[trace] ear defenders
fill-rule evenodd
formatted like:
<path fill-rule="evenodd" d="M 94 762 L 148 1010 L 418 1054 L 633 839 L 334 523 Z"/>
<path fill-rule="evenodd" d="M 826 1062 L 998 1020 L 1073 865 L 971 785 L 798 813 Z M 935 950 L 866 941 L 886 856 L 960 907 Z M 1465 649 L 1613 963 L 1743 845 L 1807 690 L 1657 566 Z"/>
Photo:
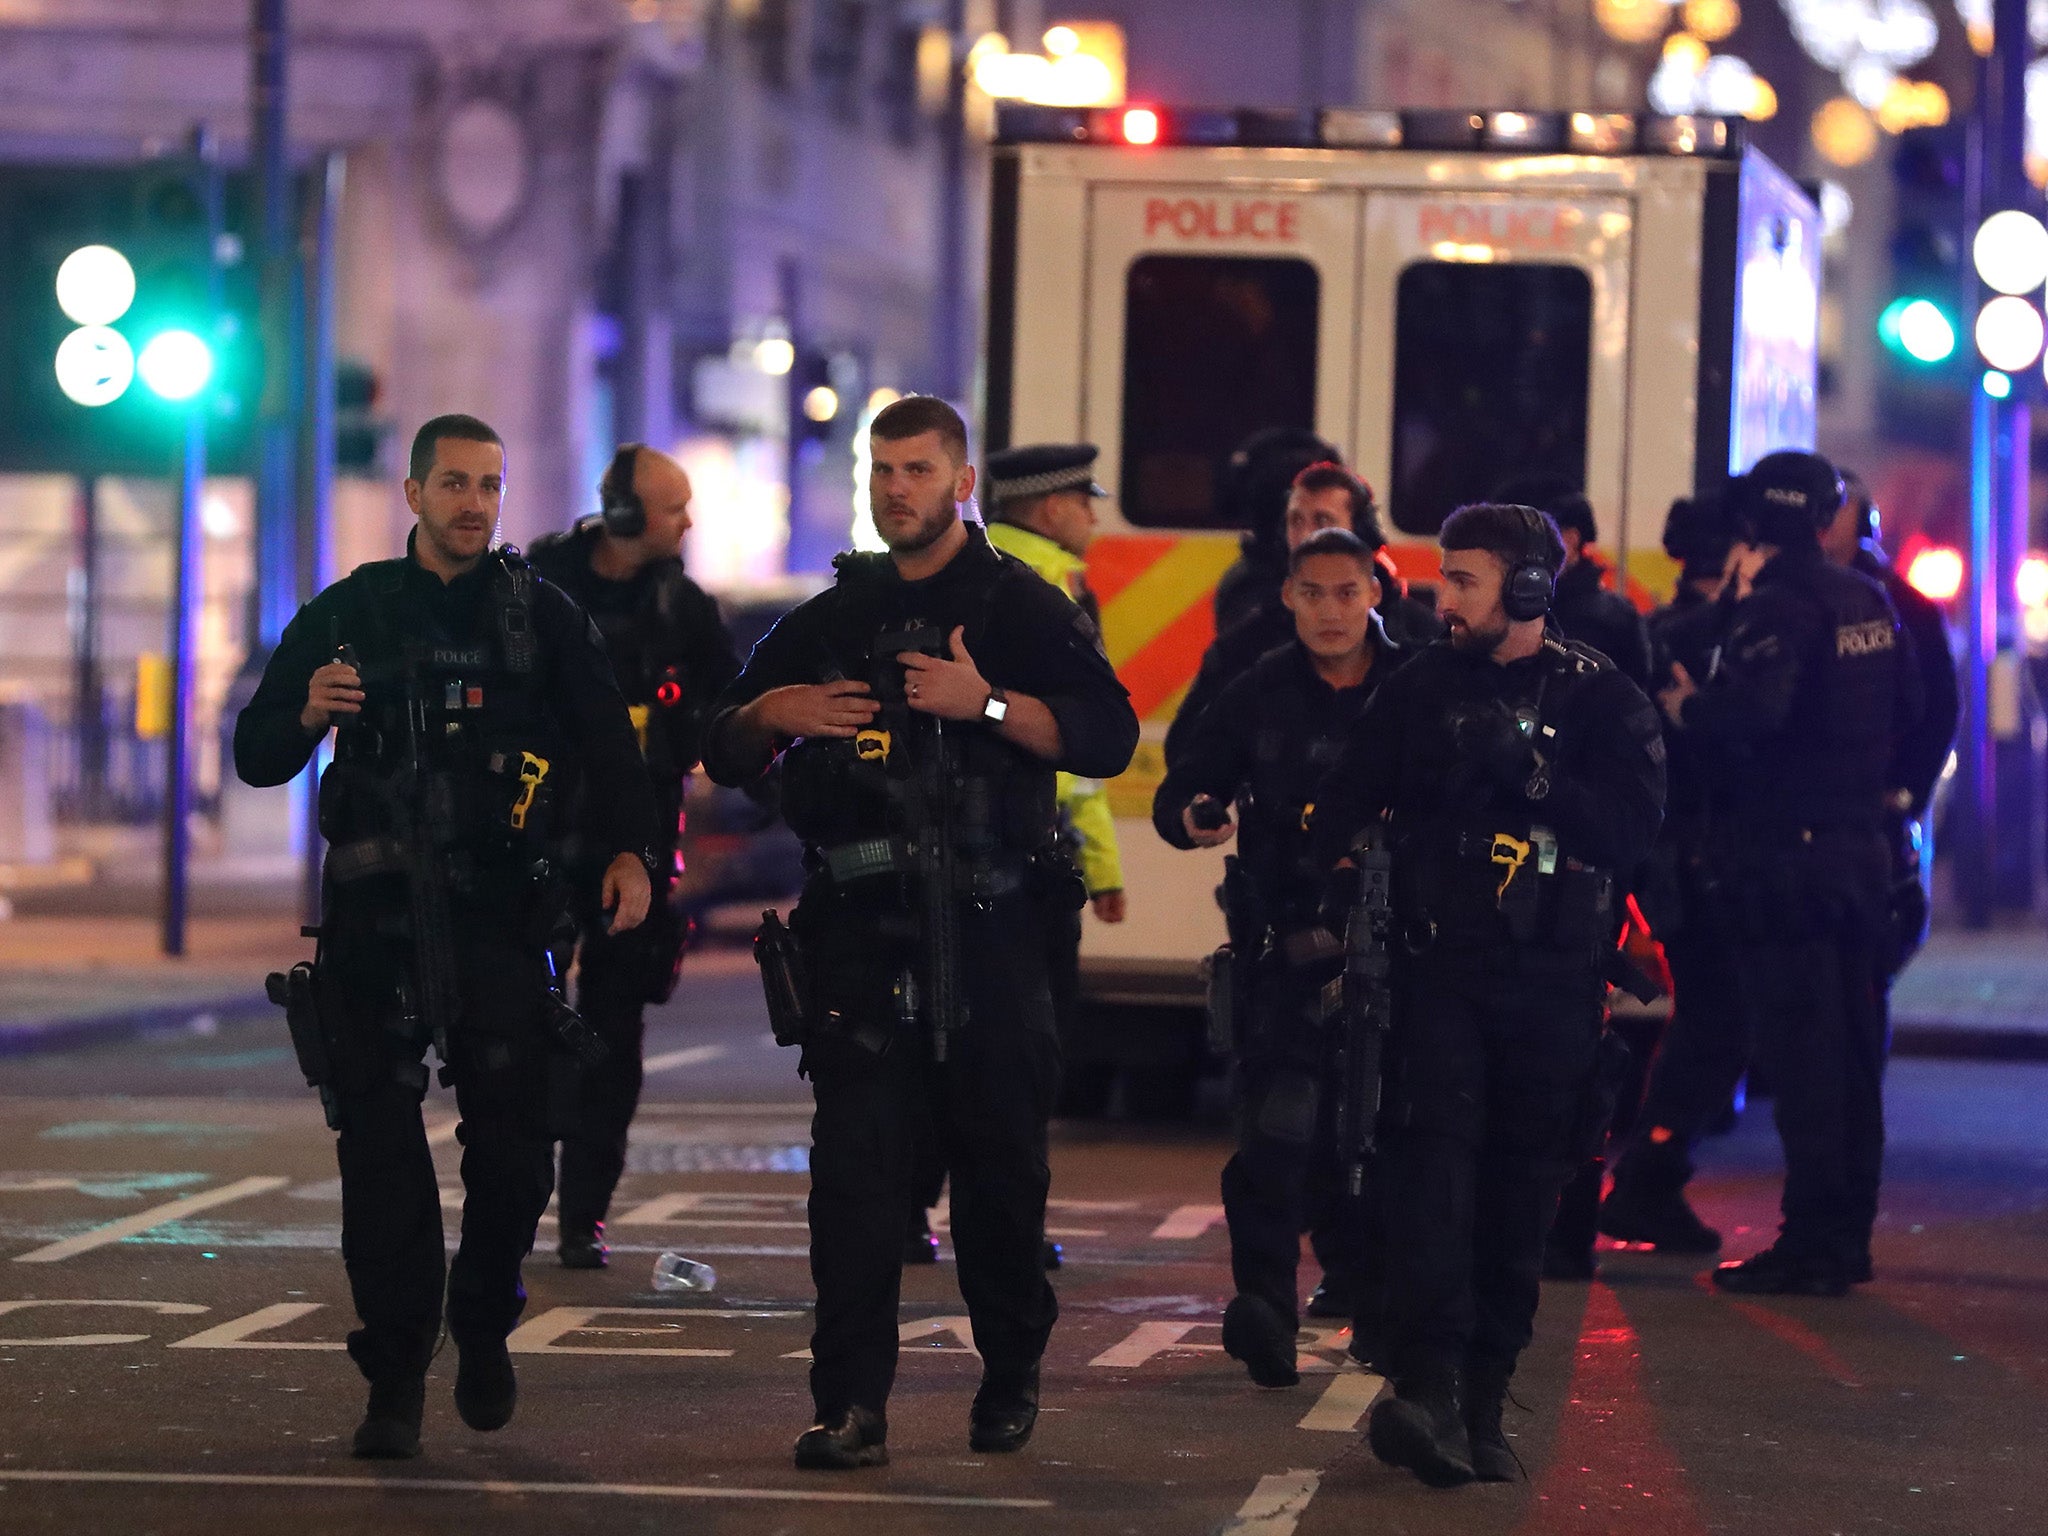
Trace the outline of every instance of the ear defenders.
<path fill-rule="evenodd" d="M 619 447 L 599 483 L 600 513 L 604 526 L 610 533 L 623 538 L 637 537 L 647 526 L 646 509 L 634 486 L 638 457 L 644 445 L 631 441 Z"/>
<path fill-rule="evenodd" d="M 1525 548 L 1508 570 L 1503 588 L 1503 609 L 1510 620 L 1524 622 L 1543 618 L 1551 606 L 1555 591 L 1554 553 L 1551 537 L 1541 514 L 1525 506 L 1517 506 L 1516 511 L 1524 522 L 1526 534 Z"/>

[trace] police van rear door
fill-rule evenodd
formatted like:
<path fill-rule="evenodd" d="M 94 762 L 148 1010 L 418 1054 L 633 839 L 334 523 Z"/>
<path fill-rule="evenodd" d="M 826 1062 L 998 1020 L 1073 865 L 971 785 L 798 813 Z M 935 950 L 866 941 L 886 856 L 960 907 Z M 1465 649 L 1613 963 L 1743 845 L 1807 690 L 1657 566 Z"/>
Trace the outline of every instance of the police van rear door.
<path fill-rule="evenodd" d="M 1606 547 L 1621 554 L 1629 416 L 1629 282 L 1633 220 L 1629 198 L 1537 186 L 1501 191 L 1474 156 L 1446 161 L 1456 179 L 1428 190 L 1370 190 L 1364 198 L 1358 411 L 1352 439 L 1359 468 L 1380 491 L 1389 535 L 1409 547 L 1402 562 L 1410 576 L 1434 575 L 1435 553 L 1432 541 L 1446 514 L 1463 503 L 1487 499 L 1513 478 L 1545 472 L 1581 484 L 1600 517 Z"/>

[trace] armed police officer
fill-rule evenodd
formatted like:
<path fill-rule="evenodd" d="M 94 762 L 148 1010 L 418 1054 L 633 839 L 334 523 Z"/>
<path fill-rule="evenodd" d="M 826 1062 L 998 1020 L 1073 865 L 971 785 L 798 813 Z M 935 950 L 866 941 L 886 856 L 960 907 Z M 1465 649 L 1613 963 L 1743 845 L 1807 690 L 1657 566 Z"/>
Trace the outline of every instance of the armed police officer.
<path fill-rule="evenodd" d="M 872 518 L 888 554 L 840 557 L 836 584 L 777 623 L 722 699 L 706 738 L 705 768 L 717 782 L 736 786 L 782 758 L 784 815 L 805 844 L 809 876 L 794 918 L 795 958 L 766 923 L 759 950 L 779 1036 L 799 1041 L 816 1096 L 809 1209 L 816 1306 L 811 1383 L 817 1419 L 795 1445 L 799 1467 L 849 1468 L 886 1462 L 886 1406 L 897 1358 L 902 1244 L 924 1145 L 935 1143 L 952 1180 L 952 1238 L 984 1376 L 969 1416 L 969 1445 L 980 1451 L 1015 1451 L 1029 1439 L 1037 1413 L 1040 1359 L 1058 1310 L 1040 1252 L 1048 1179 L 1046 1128 L 1059 1069 L 1046 965 L 1046 923 L 1068 920 L 1083 894 L 1057 832 L 1054 771 L 1110 778 L 1129 762 L 1138 722 L 1085 614 L 958 514 L 974 487 L 963 423 L 942 400 L 911 396 L 884 408 L 870 428 Z"/>
<path fill-rule="evenodd" d="M 690 521 L 691 482 L 674 458 L 631 442 L 619 448 L 599 483 L 600 513 L 536 541 L 529 552 L 536 572 L 573 598 L 598 626 L 656 790 L 660 826 L 650 918 L 628 933 L 613 936 L 599 902 L 605 850 L 574 832 L 567 859 L 581 944 L 576 1006 L 608 1050 L 579 1074 L 574 1111 L 562 1137 L 558 1254 L 564 1267 L 604 1268 L 603 1223 L 626 1156 L 628 1132 L 641 1089 L 645 1006 L 669 1001 L 676 983 L 690 924 L 674 904 L 686 783 L 699 757 L 702 731 L 714 700 L 739 672 L 739 662 L 715 602 L 685 574 L 678 550 Z"/>
<path fill-rule="evenodd" d="M 1732 508 L 1748 551 L 1737 572 L 1742 593 L 1712 677 L 1698 680 L 1681 665 L 1658 701 L 1673 724 L 1723 764 L 1709 878 L 1738 922 L 1737 953 L 1743 988 L 1754 1012 L 1759 1057 L 1771 1076 L 1786 1166 L 1780 1235 L 1770 1248 L 1715 1271 L 1715 1284 L 1736 1292 L 1838 1296 L 1868 1276 L 1882 1162 L 1883 980 L 1891 859 L 1884 828 L 1897 739 L 1920 715 L 1919 679 L 1891 604 L 1875 581 L 1826 560 L 1818 536 L 1842 506 L 1844 488 L 1833 466 L 1815 454 L 1789 451 L 1768 454 L 1731 487 Z"/>
<path fill-rule="evenodd" d="M 1520 1475 L 1501 1427 L 1501 1405 L 1537 1308 L 1542 1245 L 1563 1183 L 1606 1120 L 1595 1089 L 1618 880 L 1646 854 L 1659 821 L 1664 793 L 1663 748 L 1654 707 L 1605 657 L 1560 637 L 1545 622 L 1564 548 L 1553 523 L 1529 507 L 1485 504 L 1458 509 L 1442 525 L 1442 611 L 1451 629 L 1377 689 L 1317 795 L 1312 828 L 1318 860 L 1328 865 L 1384 829 L 1392 850 L 1393 1002 L 1381 1170 L 1377 1174 L 1386 1270 L 1386 1361 L 1397 1395 L 1374 1408 L 1369 1439 L 1375 1454 L 1437 1486 Z"/>
<path fill-rule="evenodd" d="M 1339 1031 L 1324 1018 L 1323 988 L 1340 970 L 1341 948 L 1317 917 L 1326 873 L 1310 860 L 1307 821 L 1317 789 L 1367 700 L 1402 660 L 1373 611 L 1380 594 L 1373 548 L 1350 532 L 1332 526 L 1297 543 L 1282 594 L 1296 626 L 1295 639 L 1271 651 L 1230 683 L 1193 725 L 1182 751 L 1154 796 L 1153 821 L 1162 838 L 1177 848 L 1217 846 L 1237 835 L 1241 851 L 1232 868 L 1233 964 L 1248 967 L 1232 1003 L 1246 1015 L 1237 1025 L 1238 1148 L 1221 1175 L 1236 1294 L 1224 1313 L 1223 1347 L 1263 1387 L 1295 1384 L 1300 1232 L 1310 1229 L 1331 1303 L 1352 1316 L 1364 1280 L 1363 1223 L 1348 1199 L 1335 1140 Z"/>
<path fill-rule="evenodd" d="M 283 785 L 303 768 L 331 726 L 340 726 L 335 758 L 320 782 L 320 827 L 328 843 L 316 962 L 273 981 L 288 996 L 294 1043 L 338 1133 L 345 1262 L 360 1323 L 347 1348 L 370 1385 L 369 1409 L 353 1441 L 359 1457 L 417 1455 L 425 1379 L 444 1317 L 459 1352 L 455 1406 L 472 1429 L 496 1430 L 513 1415 L 517 1385 L 505 1341 L 525 1303 L 519 1272 L 554 1184 L 550 1095 L 586 1038 L 554 988 L 549 946 L 567 902 L 551 875 L 552 814 L 570 778 L 587 777 L 599 814 L 591 831 L 608 856 L 598 892 L 616 933 L 635 927 L 647 913 L 654 803 L 625 707 L 590 622 L 511 550 L 491 548 L 506 480 L 501 439 L 476 418 L 452 414 L 427 421 L 413 441 L 404 493 L 417 521 L 405 558 L 367 564 L 318 595 L 289 623 L 235 732 L 235 768 L 250 785 Z M 445 1264 L 440 1194 L 420 1111 L 431 1044 L 456 1090 L 464 1199 L 461 1245 Z"/>

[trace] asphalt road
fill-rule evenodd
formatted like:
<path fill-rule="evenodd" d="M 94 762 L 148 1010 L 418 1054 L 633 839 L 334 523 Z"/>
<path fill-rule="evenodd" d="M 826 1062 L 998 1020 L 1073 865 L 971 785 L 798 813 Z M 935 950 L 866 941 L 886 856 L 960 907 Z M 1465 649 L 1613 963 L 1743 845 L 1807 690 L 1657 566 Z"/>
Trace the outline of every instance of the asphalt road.
<path fill-rule="evenodd" d="M 1302 1385 L 1263 1393 L 1220 1353 L 1217 1321 L 1229 1288 L 1215 1180 L 1226 1149 L 1220 1128 L 1060 1127 L 1051 1225 L 1068 1254 L 1038 1436 L 1015 1458 L 977 1457 L 965 1448 L 965 1411 L 977 1376 L 949 1263 L 908 1274 L 889 1469 L 841 1476 L 796 1473 L 788 1447 L 807 1420 L 806 1099 L 789 1055 L 772 1049 L 745 959 L 709 956 L 652 1031 L 648 1098 L 615 1214 L 613 1268 L 598 1275 L 560 1271 L 544 1224 L 517 1353 L 523 1394 L 514 1424 L 488 1437 L 463 1428 L 451 1408 L 452 1355 L 435 1364 L 422 1460 L 389 1469 L 346 1456 L 363 1389 L 339 1344 L 349 1322 L 330 1141 L 277 1025 L 253 1022 L 6 1061 L 0 1077 L 0 1533 L 117 1533 L 702 1532 L 1238 1533 L 1944 1533 L 2048 1531 L 2038 1483 L 2048 1432 L 2048 1067 L 1902 1061 L 1892 1076 L 1893 1143 L 1876 1283 L 1846 1301 L 1735 1302 L 1708 1292 L 1698 1265 L 1609 1252 L 1601 1282 L 1549 1288 L 1508 1418 L 1530 1484 L 1434 1493 L 1372 1461 L 1356 1432 L 1379 1381 L 1343 1363 L 1340 1333 L 1305 1333 Z M 1775 1202 L 1776 1141 L 1761 1113 L 1713 1149 L 1700 1203 L 1741 1254 L 1766 1241 Z M 651 1266 L 666 1247 L 715 1265 L 716 1292 L 676 1299 L 650 1293 Z M 451 1216 L 458 1201 L 450 1100 L 429 1098 Z"/>

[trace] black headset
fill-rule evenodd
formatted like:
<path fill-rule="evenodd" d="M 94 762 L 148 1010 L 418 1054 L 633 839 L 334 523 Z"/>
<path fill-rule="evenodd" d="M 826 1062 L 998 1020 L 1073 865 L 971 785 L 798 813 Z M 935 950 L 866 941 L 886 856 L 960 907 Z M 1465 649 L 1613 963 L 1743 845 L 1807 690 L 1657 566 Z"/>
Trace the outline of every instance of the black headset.
<path fill-rule="evenodd" d="M 645 445 L 638 442 L 630 442 L 620 446 L 600 480 L 600 515 L 605 527 L 610 533 L 623 538 L 636 537 L 645 530 L 647 523 L 646 509 L 634 486 L 638 457 Z"/>
<path fill-rule="evenodd" d="M 1554 547 L 1544 515 L 1529 507 L 1517 505 L 1515 509 L 1525 526 L 1525 548 L 1508 570 L 1503 588 L 1503 609 L 1510 620 L 1524 622 L 1543 618 L 1551 606 L 1555 591 Z"/>

